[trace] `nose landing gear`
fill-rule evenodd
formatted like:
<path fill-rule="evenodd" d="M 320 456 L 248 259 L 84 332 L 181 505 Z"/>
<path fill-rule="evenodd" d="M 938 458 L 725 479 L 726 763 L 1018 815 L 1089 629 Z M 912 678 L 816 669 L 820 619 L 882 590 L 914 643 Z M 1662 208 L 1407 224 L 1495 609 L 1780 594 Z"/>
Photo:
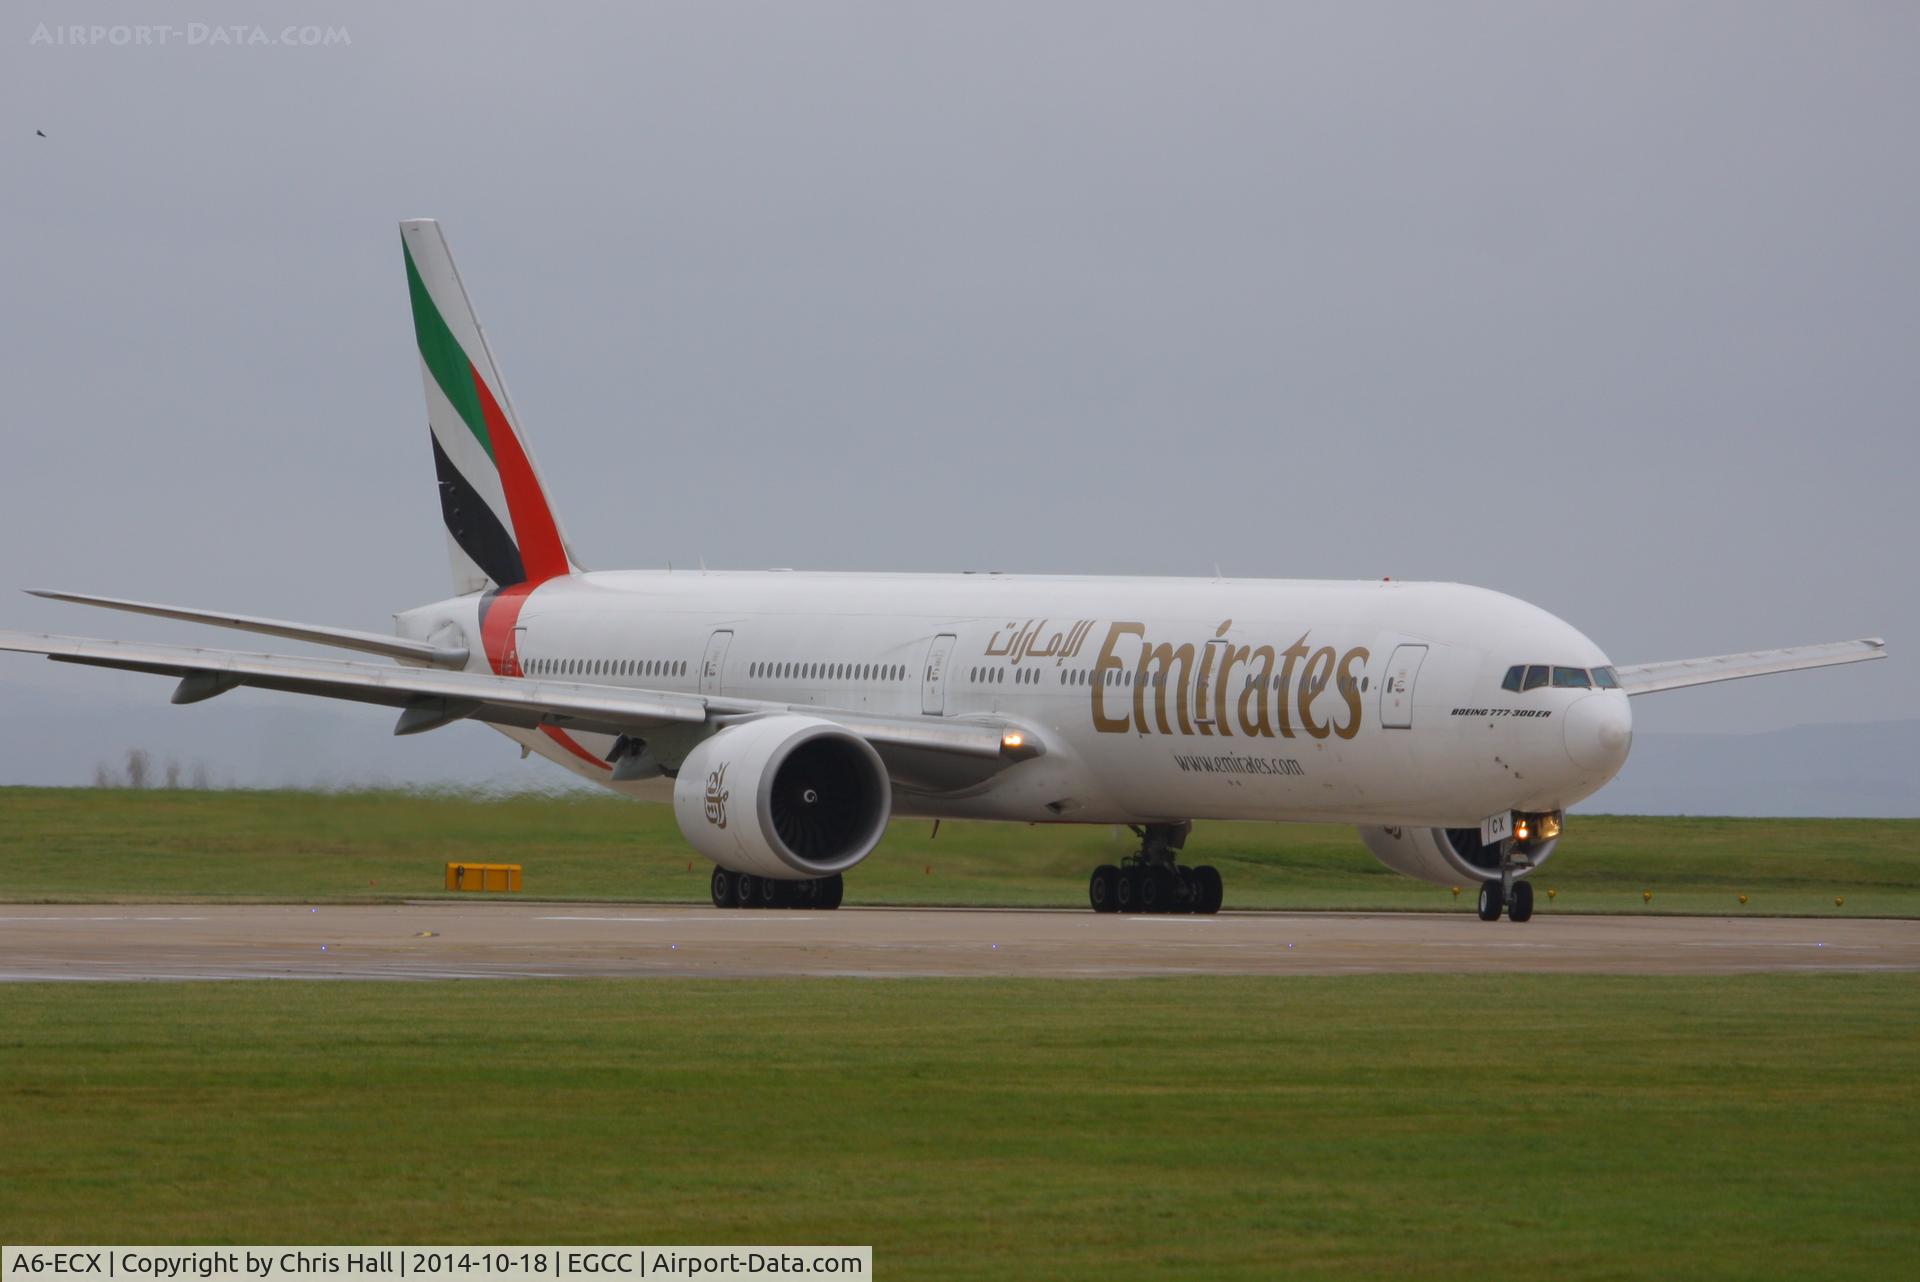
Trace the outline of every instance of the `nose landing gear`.
<path fill-rule="evenodd" d="M 1504 910 L 1510 922 L 1521 923 L 1530 920 L 1534 909 L 1534 890 L 1531 882 L 1516 878 L 1511 869 L 1503 869 L 1501 880 L 1481 882 L 1476 913 L 1481 921 L 1496 921 Z"/>
<path fill-rule="evenodd" d="M 1209 865 L 1193 867 L 1178 863 L 1175 852 L 1183 847 L 1192 825 L 1185 822 L 1177 824 L 1151 824 L 1132 828 L 1141 839 L 1141 850 L 1118 865 L 1104 864 L 1094 869 L 1089 882 L 1089 902 L 1095 913 L 1218 913 L 1223 901 L 1223 882 L 1218 870 Z"/>

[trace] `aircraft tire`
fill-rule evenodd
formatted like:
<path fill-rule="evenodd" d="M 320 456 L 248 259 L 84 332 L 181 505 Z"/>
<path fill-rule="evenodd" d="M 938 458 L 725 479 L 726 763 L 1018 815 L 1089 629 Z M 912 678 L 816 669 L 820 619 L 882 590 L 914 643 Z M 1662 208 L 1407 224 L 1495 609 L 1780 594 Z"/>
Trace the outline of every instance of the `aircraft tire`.
<path fill-rule="evenodd" d="M 729 908 L 735 906 L 735 892 L 734 877 L 726 868 L 715 866 L 710 882 L 710 892 L 713 905 L 717 908 Z"/>
<path fill-rule="evenodd" d="M 1106 914 L 1118 911 L 1117 896 L 1117 885 L 1120 875 L 1120 869 L 1114 865 L 1102 864 L 1094 870 L 1089 881 L 1089 902 L 1094 912 Z"/>
<path fill-rule="evenodd" d="M 1120 868 L 1115 881 L 1115 901 L 1116 911 L 1123 913 L 1132 913 L 1141 911 L 1139 900 L 1140 881 L 1139 877 L 1140 869 L 1134 867 Z"/>
<path fill-rule="evenodd" d="M 844 895 L 844 882 L 843 875 L 837 873 L 829 877 L 818 880 L 819 893 L 817 898 L 811 906 L 823 910 L 835 910 L 841 906 Z"/>
<path fill-rule="evenodd" d="M 1480 920 L 1490 922 L 1498 920 L 1505 905 L 1500 885 L 1497 881 L 1481 882 L 1477 905 L 1477 912 Z"/>
<path fill-rule="evenodd" d="M 1218 914 L 1223 903 L 1224 895 L 1223 879 L 1216 867 L 1202 864 L 1193 871 L 1198 893 L 1194 911 L 1206 915 Z"/>
<path fill-rule="evenodd" d="M 1522 880 L 1515 883 L 1507 911 L 1509 920 L 1516 923 L 1526 922 L 1531 918 L 1534 908 L 1534 889 L 1530 882 Z"/>
<path fill-rule="evenodd" d="M 760 878 L 744 872 L 736 875 L 735 894 L 736 904 L 743 908 L 756 908 L 760 906 L 759 886 Z"/>
<path fill-rule="evenodd" d="M 793 898 L 791 891 L 793 883 L 763 877 L 759 879 L 758 892 L 759 906 L 766 908 L 786 908 L 791 906 Z"/>
<path fill-rule="evenodd" d="M 1139 894 L 1140 911 L 1150 913 L 1163 914 L 1172 910 L 1175 893 L 1174 875 L 1169 870 L 1156 866 L 1148 866 L 1140 869 Z"/>

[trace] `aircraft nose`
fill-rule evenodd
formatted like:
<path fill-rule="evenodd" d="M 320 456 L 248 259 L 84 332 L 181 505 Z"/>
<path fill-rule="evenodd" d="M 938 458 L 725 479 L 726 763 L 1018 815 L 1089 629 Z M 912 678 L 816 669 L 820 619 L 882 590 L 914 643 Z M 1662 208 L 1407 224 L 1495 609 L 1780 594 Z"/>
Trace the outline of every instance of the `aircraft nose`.
<path fill-rule="evenodd" d="M 1570 758 L 1579 767 L 1612 775 L 1625 763 L 1632 740 L 1632 718 L 1627 698 L 1620 694 L 1594 694 L 1578 699 L 1567 711 L 1564 726 L 1565 746 Z"/>

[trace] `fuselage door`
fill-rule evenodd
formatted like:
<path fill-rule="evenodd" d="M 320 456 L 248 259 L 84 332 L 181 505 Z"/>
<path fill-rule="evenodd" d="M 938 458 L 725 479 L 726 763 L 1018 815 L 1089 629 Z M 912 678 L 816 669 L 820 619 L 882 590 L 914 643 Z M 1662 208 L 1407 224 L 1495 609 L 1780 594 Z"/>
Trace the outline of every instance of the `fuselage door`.
<path fill-rule="evenodd" d="M 923 674 L 923 713 L 927 715 L 944 715 L 944 698 L 945 678 L 949 660 L 957 638 L 952 634 L 941 634 L 934 638 L 929 650 Z"/>
<path fill-rule="evenodd" d="M 521 665 L 527 629 L 523 626 L 517 626 L 512 630 L 508 648 L 502 656 L 499 672 L 504 675 L 524 675 Z"/>
<path fill-rule="evenodd" d="M 1411 728 L 1415 682 L 1428 650 L 1426 645 L 1400 645 L 1394 650 L 1381 685 L 1380 702 L 1381 725 L 1386 728 Z"/>
<path fill-rule="evenodd" d="M 706 647 L 700 671 L 700 692 L 704 695 L 716 696 L 722 693 L 722 681 L 726 656 L 733 635 L 732 631 L 722 630 L 712 634 Z"/>

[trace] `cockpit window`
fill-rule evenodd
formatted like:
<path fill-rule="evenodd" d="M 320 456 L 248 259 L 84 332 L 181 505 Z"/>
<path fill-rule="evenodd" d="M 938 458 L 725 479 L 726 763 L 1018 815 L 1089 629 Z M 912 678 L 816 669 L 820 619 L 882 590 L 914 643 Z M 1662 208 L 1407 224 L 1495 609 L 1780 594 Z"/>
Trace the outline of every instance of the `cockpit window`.
<path fill-rule="evenodd" d="M 1594 669 L 1592 673 L 1594 685 L 1598 688 L 1605 689 L 1619 689 L 1620 687 L 1615 670 L 1611 666 Z"/>
<path fill-rule="evenodd" d="M 1552 685 L 1556 688 L 1590 688 L 1591 683 L 1587 669 L 1557 666 L 1553 668 Z"/>
<path fill-rule="evenodd" d="M 1501 689 L 1512 692 L 1519 692 L 1522 688 L 1522 684 L 1527 665 L 1514 665 L 1507 670 Z"/>
<path fill-rule="evenodd" d="M 1530 665 L 1527 670 L 1523 686 L 1524 690 L 1531 690 L 1547 685 L 1549 680 L 1549 668 L 1545 665 Z"/>

